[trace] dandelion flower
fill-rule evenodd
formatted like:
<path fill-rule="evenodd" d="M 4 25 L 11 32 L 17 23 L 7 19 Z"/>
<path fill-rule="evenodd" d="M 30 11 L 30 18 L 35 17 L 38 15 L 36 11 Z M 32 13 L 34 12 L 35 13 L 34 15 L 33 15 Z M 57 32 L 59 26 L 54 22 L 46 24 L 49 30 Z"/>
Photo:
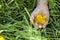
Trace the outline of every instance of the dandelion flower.
<path fill-rule="evenodd" d="M 36 14 L 35 17 L 35 22 L 39 24 L 44 24 L 46 21 L 46 16 L 44 16 L 40 14 Z"/>

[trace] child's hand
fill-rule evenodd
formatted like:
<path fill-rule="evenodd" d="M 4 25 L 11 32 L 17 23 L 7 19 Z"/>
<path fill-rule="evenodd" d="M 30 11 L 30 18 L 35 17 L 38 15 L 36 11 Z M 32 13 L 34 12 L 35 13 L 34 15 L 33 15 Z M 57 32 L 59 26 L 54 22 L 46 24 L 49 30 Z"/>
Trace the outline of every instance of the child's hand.
<path fill-rule="evenodd" d="M 45 5 L 41 3 L 42 4 L 37 5 L 36 9 L 32 12 L 30 19 L 30 21 L 35 23 L 36 24 L 36 28 L 45 28 L 48 23 L 49 19 L 49 10 L 47 4 Z M 35 15 L 38 14 L 45 15 L 46 17 L 46 21 L 43 25 L 39 24 L 35 21 Z"/>

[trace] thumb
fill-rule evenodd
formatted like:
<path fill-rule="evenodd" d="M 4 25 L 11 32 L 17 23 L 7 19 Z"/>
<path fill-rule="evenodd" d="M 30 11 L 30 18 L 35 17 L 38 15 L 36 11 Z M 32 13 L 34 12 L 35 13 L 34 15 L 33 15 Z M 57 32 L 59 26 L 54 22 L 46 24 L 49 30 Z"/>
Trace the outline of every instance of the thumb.
<path fill-rule="evenodd" d="M 30 17 L 30 21 L 33 22 L 34 21 L 34 17 Z"/>

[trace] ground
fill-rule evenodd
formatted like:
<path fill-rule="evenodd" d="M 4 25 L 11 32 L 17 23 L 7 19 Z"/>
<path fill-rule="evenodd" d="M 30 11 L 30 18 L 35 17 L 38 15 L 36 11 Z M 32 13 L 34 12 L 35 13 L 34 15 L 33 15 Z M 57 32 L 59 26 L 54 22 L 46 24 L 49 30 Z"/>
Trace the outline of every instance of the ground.
<path fill-rule="evenodd" d="M 35 25 L 31 23 L 29 19 L 30 17 L 31 12 L 33 11 L 36 6 L 37 3 L 36 0 L 21 0 L 23 1 L 19 0 L 0 0 L 0 36 L 3 36 L 5 40 L 60 40 L 60 11 L 59 13 L 60 9 L 60 3 L 56 0 L 48 0 L 49 11 L 50 13 L 50 18 L 49 23 L 46 27 L 46 28 L 38 30 L 37 31 L 34 27 Z M 1 39 L 0 38 L 0 40 L 1 40 Z"/>

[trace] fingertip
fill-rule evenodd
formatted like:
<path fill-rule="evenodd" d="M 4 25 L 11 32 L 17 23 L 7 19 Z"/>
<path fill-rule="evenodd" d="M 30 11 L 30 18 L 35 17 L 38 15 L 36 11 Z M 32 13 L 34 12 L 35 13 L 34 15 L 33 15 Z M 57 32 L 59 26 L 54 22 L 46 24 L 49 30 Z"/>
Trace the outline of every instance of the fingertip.
<path fill-rule="evenodd" d="M 43 28 L 47 27 L 43 25 Z"/>
<path fill-rule="evenodd" d="M 40 28 L 43 28 L 43 26 L 41 25 L 37 26 Z"/>
<path fill-rule="evenodd" d="M 30 17 L 30 21 L 33 22 L 33 21 Z"/>
<path fill-rule="evenodd" d="M 31 22 L 31 17 L 30 20 Z"/>

